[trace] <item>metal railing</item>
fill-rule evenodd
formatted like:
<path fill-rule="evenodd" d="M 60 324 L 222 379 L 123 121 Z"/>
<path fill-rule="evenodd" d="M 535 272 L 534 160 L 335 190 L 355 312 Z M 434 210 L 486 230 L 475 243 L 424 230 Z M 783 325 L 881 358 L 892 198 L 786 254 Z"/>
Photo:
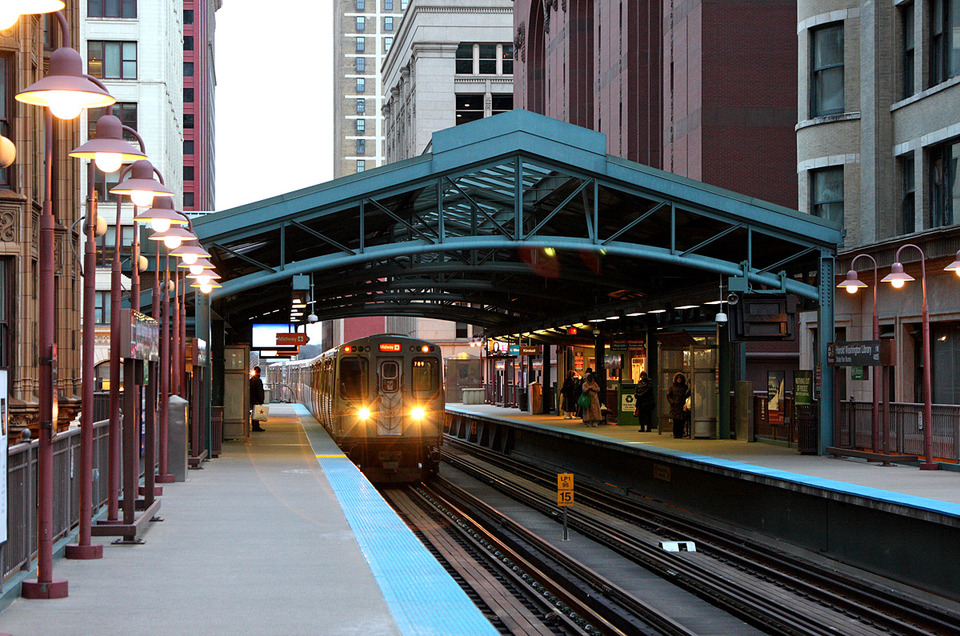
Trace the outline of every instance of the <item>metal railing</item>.
<path fill-rule="evenodd" d="M 4 582 L 20 571 L 29 569 L 37 551 L 37 462 L 38 440 L 31 441 L 8 447 L 8 540 L 0 549 L 0 570 Z M 54 465 L 53 538 L 55 542 L 67 535 L 79 521 L 78 505 L 80 484 L 78 479 L 80 459 L 80 429 L 73 429 L 53 436 Z M 108 495 L 107 471 L 109 446 L 108 441 L 108 421 L 94 423 L 93 482 L 93 505 L 96 510 L 106 503 Z"/>
<path fill-rule="evenodd" d="M 924 403 L 891 403 L 888 430 L 889 449 L 891 453 L 923 456 L 923 421 Z M 845 401 L 840 403 L 840 415 L 835 427 L 835 444 L 840 447 L 858 449 L 872 449 L 872 402 Z M 949 405 L 933 404 L 932 409 L 933 414 L 932 431 L 934 460 L 960 464 L 960 405 Z M 881 413 L 879 448 L 883 448 L 882 411 Z"/>

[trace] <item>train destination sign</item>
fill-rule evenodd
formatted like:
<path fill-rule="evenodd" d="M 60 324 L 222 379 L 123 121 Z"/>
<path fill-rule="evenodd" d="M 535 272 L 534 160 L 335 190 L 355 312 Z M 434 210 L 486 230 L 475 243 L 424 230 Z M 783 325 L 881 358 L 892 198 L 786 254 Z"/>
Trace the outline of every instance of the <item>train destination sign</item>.
<path fill-rule="evenodd" d="M 276 333 L 276 346 L 291 346 L 306 345 L 308 341 L 307 333 Z"/>
<path fill-rule="evenodd" d="M 870 341 L 852 341 L 828 343 L 827 359 L 829 365 L 845 367 L 854 366 L 892 366 L 892 340 L 872 340 Z"/>

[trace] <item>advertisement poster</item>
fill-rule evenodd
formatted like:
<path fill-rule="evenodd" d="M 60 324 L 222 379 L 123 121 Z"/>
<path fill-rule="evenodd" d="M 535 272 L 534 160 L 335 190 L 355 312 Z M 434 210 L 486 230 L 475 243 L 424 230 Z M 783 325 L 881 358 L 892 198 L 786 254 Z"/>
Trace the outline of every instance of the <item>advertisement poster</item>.
<path fill-rule="evenodd" d="M 8 457 L 7 453 L 9 429 L 8 414 L 9 399 L 7 389 L 7 370 L 0 370 L 0 451 L 0 499 L 0 545 L 8 540 L 7 531 L 7 519 L 8 515 L 7 506 L 8 495 L 7 488 L 8 469 L 7 464 Z"/>
<path fill-rule="evenodd" d="M 768 371 L 767 408 L 769 424 L 784 424 L 783 404 L 785 385 L 785 373 L 782 371 Z"/>

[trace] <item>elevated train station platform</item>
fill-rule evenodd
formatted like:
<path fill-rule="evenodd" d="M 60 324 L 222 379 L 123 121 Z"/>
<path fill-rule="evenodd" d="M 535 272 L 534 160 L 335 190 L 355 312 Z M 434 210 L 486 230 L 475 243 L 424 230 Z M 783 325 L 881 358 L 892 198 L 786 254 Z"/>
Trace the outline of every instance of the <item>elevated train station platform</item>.
<path fill-rule="evenodd" d="M 796 448 L 731 440 L 674 439 L 671 434 L 641 433 L 633 426 L 602 425 L 588 429 L 579 419 L 565 420 L 556 415 L 531 415 L 512 408 L 484 405 L 447 404 L 447 430 L 453 437 L 577 476 L 692 517 L 709 519 L 736 529 L 748 541 L 761 541 L 814 554 L 960 602 L 960 573 L 954 565 L 960 561 L 960 472 L 952 470 L 921 471 L 915 463 L 883 466 L 856 459 L 801 455 Z"/>
<path fill-rule="evenodd" d="M 222 456 L 189 473 L 186 482 L 164 485 L 163 522 L 153 523 L 138 546 L 114 546 L 105 539 L 103 560 L 55 560 L 54 577 L 68 580 L 70 596 L 56 600 L 14 600 L 0 615 L 0 632 L 19 636 L 49 634 L 380 634 L 497 634 L 496 630 L 343 454 L 304 407 L 288 404 L 271 404 L 270 421 L 247 442 L 224 442 Z"/>

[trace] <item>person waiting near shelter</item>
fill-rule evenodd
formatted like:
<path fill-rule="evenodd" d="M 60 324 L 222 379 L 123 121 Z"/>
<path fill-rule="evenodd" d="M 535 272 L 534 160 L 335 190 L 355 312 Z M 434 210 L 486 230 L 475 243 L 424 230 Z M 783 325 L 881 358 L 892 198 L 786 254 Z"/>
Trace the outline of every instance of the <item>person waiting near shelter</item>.
<path fill-rule="evenodd" d="M 255 411 L 256 407 L 264 403 L 265 395 L 263 383 L 260 376 L 261 370 L 259 366 L 255 366 L 249 382 L 249 395 L 251 411 Z M 253 420 L 252 430 L 259 432 L 264 431 L 258 420 Z"/>
<path fill-rule="evenodd" d="M 561 414 L 564 419 L 571 419 L 576 412 L 577 408 L 576 402 L 580 395 L 580 383 L 575 372 L 571 370 L 565 379 L 560 390 L 562 398 L 561 401 Z"/>
<path fill-rule="evenodd" d="M 685 416 L 684 409 L 687 399 L 690 395 L 690 391 L 685 376 L 681 373 L 676 373 L 673 379 L 673 383 L 668 391 L 667 398 L 670 408 L 670 416 L 673 422 L 673 437 L 678 439 L 684 437 L 685 427 Z"/>
<path fill-rule="evenodd" d="M 652 431 L 653 423 L 653 414 L 656 406 L 655 389 L 653 382 L 649 380 L 648 375 L 646 371 L 642 371 L 634 393 L 635 399 L 635 409 L 639 424 L 639 432 L 647 432 Z"/>
<path fill-rule="evenodd" d="M 585 375 L 581 388 L 582 396 L 586 396 L 589 400 L 589 404 L 584 404 L 582 418 L 585 425 L 589 427 L 597 427 L 602 420 L 602 413 L 600 405 L 600 388 L 593 373 L 589 373 Z"/>

